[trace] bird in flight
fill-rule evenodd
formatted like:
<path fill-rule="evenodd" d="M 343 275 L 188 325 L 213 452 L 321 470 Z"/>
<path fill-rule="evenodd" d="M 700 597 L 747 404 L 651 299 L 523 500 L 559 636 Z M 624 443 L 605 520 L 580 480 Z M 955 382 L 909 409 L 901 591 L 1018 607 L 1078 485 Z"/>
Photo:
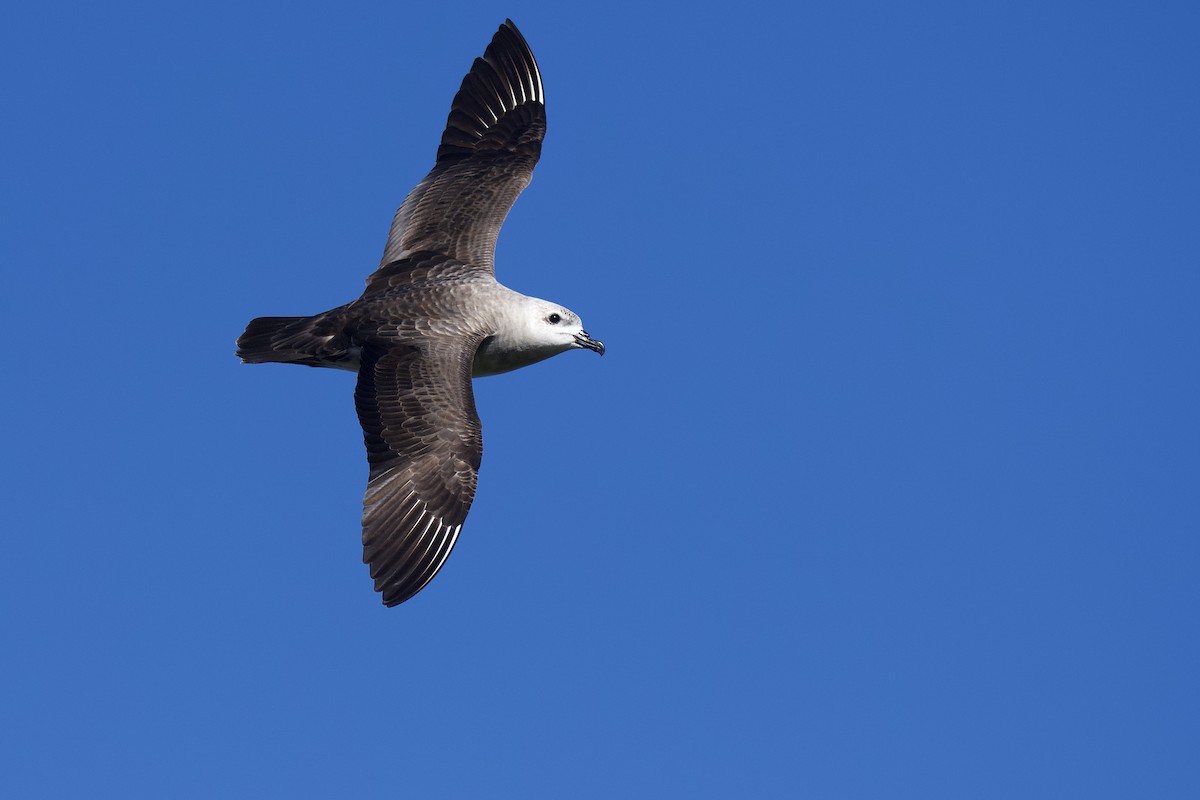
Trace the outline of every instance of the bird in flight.
<path fill-rule="evenodd" d="M 425 587 L 444 564 L 462 528 L 475 493 L 482 452 L 481 424 L 473 399 L 472 378 L 507 372 L 577 348 L 604 354 L 605 346 L 585 331 L 578 315 L 558 304 L 517 293 L 495 281 L 493 261 L 498 230 L 520 192 L 530 183 L 547 125 L 541 75 L 528 43 L 508 19 L 472 66 L 454 98 L 433 169 L 413 188 L 395 214 L 380 265 L 369 277 L 362 296 L 347 304 L 313 316 L 256 318 L 236 342 L 243 363 L 275 362 L 351 370 L 358 374 L 354 398 L 365 441 L 369 470 L 362 517 L 364 560 L 386 607 L 399 605 Z"/>

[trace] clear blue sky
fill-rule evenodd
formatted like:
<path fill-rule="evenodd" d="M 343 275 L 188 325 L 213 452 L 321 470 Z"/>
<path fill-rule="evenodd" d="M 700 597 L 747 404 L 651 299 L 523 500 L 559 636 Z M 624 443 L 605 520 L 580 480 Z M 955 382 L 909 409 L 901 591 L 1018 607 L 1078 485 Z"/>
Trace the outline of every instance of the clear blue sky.
<path fill-rule="evenodd" d="M 0 29 L 2 306 L 6 337 L 0 586 L 0 793 L 7 797 L 431 797 L 1194 798 L 1200 796 L 1200 360 L 1200 13 L 1194 3 L 735 3 L 723 8 L 614 2 L 577 10 L 565 3 L 42 3 L 10 8 Z M 427 169 L 460 78 L 506 15 L 516 20 L 542 64 L 550 127 L 540 167 L 501 233 L 497 273 L 511 287 L 569 305 L 610 348 L 604 360 L 579 352 L 475 385 L 486 441 L 478 498 L 451 560 L 415 600 L 384 610 L 361 563 L 358 522 L 366 467 L 348 373 L 237 364 L 233 341 L 253 315 L 313 313 L 355 298 L 382 251 L 392 210 Z"/>

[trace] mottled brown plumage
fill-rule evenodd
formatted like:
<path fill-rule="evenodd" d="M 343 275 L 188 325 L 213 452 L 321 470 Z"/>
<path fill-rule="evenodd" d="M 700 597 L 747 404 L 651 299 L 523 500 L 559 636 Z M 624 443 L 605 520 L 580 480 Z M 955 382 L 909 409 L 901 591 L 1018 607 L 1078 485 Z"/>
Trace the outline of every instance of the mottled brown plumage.
<path fill-rule="evenodd" d="M 351 303 L 311 317 L 268 317 L 253 320 L 238 341 L 238 354 L 245 363 L 281 362 L 358 371 L 355 399 L 370 466 L 362 519 L 364 559 L 386 606 L 396 605 L 415 595 L 438 572 L 456 541 L 474 497 L 482 450 L 481 424 L 473 400 L 472 377 L 509 371 L 570 349 L 585 348 L 603 354 L 603 344 L 589 337 L 574 313 L 556 304 L 518 294 L 494 281 L 493 256 L 498 230 L 516 198 L 531 179 L 545 131 L 543 84 L 531 51 L 511 21 L 506 21 L 464 80 L 453 102 L 434 167 L 397 210 L 380 267 L 368 277 L 364 295 Z"/>
<path fill-rule="evenodd" d="M 520 192 L 530 183 L 547 126 L 540 73 L 528 45 L 510 20 L 498 30 L 482 58 L 477 58 L 454 99 L 438 151 L 436 166 L 410 193 L 394 217 L 381 264 L 382 268 L 412 252 L 426 250 L 447 255 L 492 272 L 496 240 L 500 227 Z"/>

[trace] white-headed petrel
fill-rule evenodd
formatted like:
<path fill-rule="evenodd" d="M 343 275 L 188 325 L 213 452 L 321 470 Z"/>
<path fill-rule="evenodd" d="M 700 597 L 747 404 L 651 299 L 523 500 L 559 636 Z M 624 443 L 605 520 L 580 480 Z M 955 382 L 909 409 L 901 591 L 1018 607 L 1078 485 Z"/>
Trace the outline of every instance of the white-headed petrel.
<path fill-rule="evenodd" d="M 510 20 L 505 22 L 465 77 L 453 103 L 432 170 L 409 194 L 395 214 L 380 267 L 368 277 L 364 294 L 349 304 L 309 317 L 268 317 L 252 320 L 236 344 L 243 363 L 280 362 L 358 371 L 355 400 L 370 467 L 362 514 L 364 559 L 386 606 L 398 605 L 419 592 L 443 566 L 462 528 L 475 493 L 482 450 L 481 425 L 473 400 L 472 377 L 504 373 L 579 347 L 603 354 L 605 347 L 586 332 L 576 314 L 558 304 L 516 293 L 495 281 L 493 259 L 498 230 L 520 192 L 528 185 L 540 152 L 546 125 L 542 79 L 528 44 Z"/>

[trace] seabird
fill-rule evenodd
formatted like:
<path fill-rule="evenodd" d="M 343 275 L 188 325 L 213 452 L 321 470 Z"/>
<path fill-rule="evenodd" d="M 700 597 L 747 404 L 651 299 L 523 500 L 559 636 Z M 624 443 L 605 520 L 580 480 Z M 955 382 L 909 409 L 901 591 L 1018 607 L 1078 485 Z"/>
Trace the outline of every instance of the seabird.
<path fill-rule="evenodd" d="M 540 153 L 546 125 L 543 85 L 535 58 L 511 19 L 505 21 L 464 79 L 452 105 L 433 168 L 408 195 L 395 214 L 381 262 L 358 300 L 313 316 L 253 319 L 236 343 L 243 363 L 277 362 L 357 371 L 355 402 L 370 465 L 362 516 L 364 559 L 385 606 L 395 606 L 414 596 L 436 575 L 454 546 L 475 494 L 482 451 L 481 425 L 473 399 L 472 378 L 508 372 L 575 348 L 604 354 L 605 345 L 585 332 L 579 316 L 559 304 L 519 294 L 495 281 L 493 261 L 498 230 L 520 192 L 528 185 Z"/>

